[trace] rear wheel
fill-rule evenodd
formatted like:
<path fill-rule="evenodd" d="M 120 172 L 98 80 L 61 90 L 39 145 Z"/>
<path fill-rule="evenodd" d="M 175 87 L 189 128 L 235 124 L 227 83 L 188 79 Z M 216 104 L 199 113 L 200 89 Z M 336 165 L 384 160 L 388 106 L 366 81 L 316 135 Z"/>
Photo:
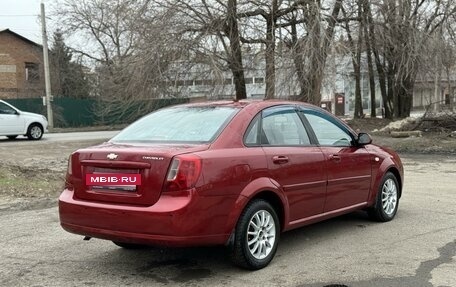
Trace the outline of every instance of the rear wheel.
<path fill-rule="evenodd" d="M 27 131 L 27 135 L 28 139 L 33 140 L 40 140 L 43 134 L 43 128 L 41 125 L 37 124 L 31 124 L 28 129 Z"/>
<path fill-rule="evenodd" d="M 399 185 L 397 180 L 394 174 L 387 172 L 383 178 L 379 187 L 376 200 L 376 204 L 368 210 L 368 213 L 371 218 L 376 221 L 385 222 L 392 220 L 395 216 L 397 212 L 399 201 Z"/>
<path fill-rule="evenodd" d="M 115 241 L 112 241 L 114 244 L 125 249 L 144 249 L 148 247 L 147 245 L 137 244 L 131 243 L 127 243 Z"/>
<path fill-rule="evenodd" d="M 7 138 L 11 140 L 12 140 L 16 139 L 18 135 L 8 135 Z"/>
<path fill-rule="evenodd" d="M 264 268 L 270 263 L 274 256 L 278 245 L 280 234 L 280 223 L 275 210 L 267 201 L 259 199 L 250 202 L 242 213 L 236 226 L 234 238 L 230 245 L 230 255 L 233 263 L 241 267 L 253 270 Z"/>

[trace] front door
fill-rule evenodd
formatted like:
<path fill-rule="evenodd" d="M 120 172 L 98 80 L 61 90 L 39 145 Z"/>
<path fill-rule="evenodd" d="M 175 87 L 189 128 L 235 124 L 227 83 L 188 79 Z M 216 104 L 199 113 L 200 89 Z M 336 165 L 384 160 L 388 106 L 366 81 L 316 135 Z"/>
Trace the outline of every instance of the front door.
<path fill-rule="evenodd" d="M 4 103 L 0 102 L 0 134 L 7 135 L 17 135 L 23 132 L 24 127 L 25 123 L 24 119 L 19 115 L 15 109 Z"/>
<path fill-rule="evenodd" d="M 325 158 L 325 164 L 328 177 L 327 194 L 324 211 L 327 212 L 367 202 L 368 197 L 371 185 L 372 167 L 372 157 L 364 147 L 355 146 L 353 136 L 345 127 L 319 111 L 309 110 L 304 112 L 305 116 L 313 130 Z"/>

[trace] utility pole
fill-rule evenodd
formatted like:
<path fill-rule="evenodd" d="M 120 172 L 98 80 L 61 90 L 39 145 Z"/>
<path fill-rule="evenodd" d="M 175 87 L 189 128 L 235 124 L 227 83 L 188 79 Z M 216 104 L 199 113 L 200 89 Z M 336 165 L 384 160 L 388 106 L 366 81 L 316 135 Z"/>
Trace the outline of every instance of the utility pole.
<path fill-rule="evenodd" d="M 52 130 L 54 126 L 53 121 L 53 114 L 51 104 L 51 89 L 50 78 L 49 65 L 47 35 L 45 19 L 45 7 L 43 2 L 41 2 L 41 14 L 42 30 L 43 52 L 44 63 L 45 81 L 46 103 L 47 111 L 47 115 L 49 130 Z"/>

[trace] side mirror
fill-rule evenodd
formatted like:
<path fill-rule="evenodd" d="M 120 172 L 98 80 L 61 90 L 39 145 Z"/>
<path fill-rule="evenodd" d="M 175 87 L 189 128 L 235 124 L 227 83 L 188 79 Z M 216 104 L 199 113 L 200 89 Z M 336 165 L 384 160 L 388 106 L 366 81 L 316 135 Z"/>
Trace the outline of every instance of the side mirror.
<path fill-rule="evenodd" d="M 361 146 L 370 144 L 372 143 L 372 139 L 369 134 L 365 133 L 359 133 L 358 135 L 357 144 Z"/>

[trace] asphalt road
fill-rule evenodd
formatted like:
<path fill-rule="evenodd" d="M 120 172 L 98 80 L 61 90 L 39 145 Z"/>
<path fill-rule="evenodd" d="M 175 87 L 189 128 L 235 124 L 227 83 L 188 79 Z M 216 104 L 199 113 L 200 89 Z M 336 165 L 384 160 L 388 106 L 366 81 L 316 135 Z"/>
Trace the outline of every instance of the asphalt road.
<path fill-rule="evenodd" d="M 96 239 L 85 241 L 79 236 L 67 233 L 60 228 L 56 207 L 44 209 L 5 212 L 0 214 L 0 286 L 304 286 L 327 286 L 331 284 L 342 284 L 348 286 L 385 287 L 456 286 L 456 156 L 404 156 L 406 172 L 404 192 L 396 219 L 388 223 L 376 223 L 369 221 L 363 212 L 347 215 L 283 234 L 276 257 L 268 268 L 254 272 L 244 271 L 232 266 L 227 259 L 223 248 L 154 249 L 130 251 L 121 249 L 110 242 Z"/>

